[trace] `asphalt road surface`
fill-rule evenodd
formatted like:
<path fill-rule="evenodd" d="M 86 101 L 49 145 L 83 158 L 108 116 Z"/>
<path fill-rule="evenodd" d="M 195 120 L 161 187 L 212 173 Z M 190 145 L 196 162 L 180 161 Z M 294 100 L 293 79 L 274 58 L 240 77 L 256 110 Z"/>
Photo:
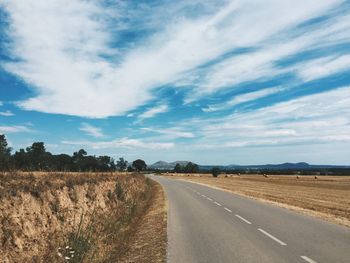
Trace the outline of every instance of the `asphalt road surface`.
<path fill-rule="evenodd" d="M 150 176 L 155 180 L 162 184 L 165 190 L 169 204 L 168 219 L 168 262 L 194 263 L 198 262 L 202 263 L 247 262 L 301 262 L 350 263 L 350 229 L 268 204 L 244 197 L 193 183 L 156 176 Z"/>

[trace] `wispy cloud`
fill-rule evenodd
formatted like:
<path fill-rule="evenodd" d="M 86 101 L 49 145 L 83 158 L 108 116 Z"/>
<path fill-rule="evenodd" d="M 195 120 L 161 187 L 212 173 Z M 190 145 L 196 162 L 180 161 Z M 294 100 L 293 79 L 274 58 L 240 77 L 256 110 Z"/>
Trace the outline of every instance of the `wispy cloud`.
<path fill-rule="evenodd" d="M 181 13 L 183 18 L 172 20 L 167 25 L 168 17 L 160 15 L 154 19 L 159 24 L 166 23 L 153 29 L 152 24 L 145 21 L 155 33 L 147 35 L 142 45 L 129 46 L 127 50 L 117 47 L 111 48 L 110 43 L 119 37 L 117 29 L 114 33 L 108 30 L 114 26 L 124 27 L 125 16 L 130 17 L 129 12 L 108 12 L 101 2 L 73 0 L 54 1 L 38 0 L 33 3 L 19 0 L 7 1 L 2 0 L 0 4 L 9 15 L 9 36 L 13 43 L 11 47 L 13 57 L 17 58 L 16 62 L 9 62 L 4 66 L 8 71 L 19 76 L 36 89 L 37 96 L 18 103 L 23 109 L 99 118 L 114 115 L 120 115 L 137 108 L 153 98 L 152 91 L 162 85 L 174 83 L 187 73 L 199 66 L 237 48 L 260 46 L 265 41 L 298 24 L 319 15 L 340 3 L 340 0 L 279 1 L 271 0 L 262 2 L 256 1 L 251 2 L 242 0 L 224 3 L 221 9 L 213 8 L 187 16 L 182 15 L 186 1 L 181 1 L 171 12 L 174 17 Z M 290 54 L 289 47 L 277 47 L 231 61 L 215 67 L 199 86 L 199 90 L 208 91 L 254 78 L 246 71 L 255 72 L 255 78 L 270 74 L 269 61 Z"/>
<path fill-rule="evenodd" d="M 173 147 L 174 147 L 174 143 L 162 142 L 147 142 L 137 139 L 131 139 L 126 137 L 124 138 L 118 139 L 110 141 L 101 141 L 97 142 L 85 141 L 62 141 L 63 144 L 76 145 L 84 146 L 89 147 L 95 149 L 105 149 L 126 148 L 139 148 L 156 150 L 165 149 L 169 149 Z"/>
<path fill-rule="evenodd" d="M 151 108 L 147 110 L 143 113 L 138 116 L 138 118 L 142 120 L 142 119 L 151 118 L 157 115 L 157 114 L 164 113 L 169 111 L 169 109 L 168 105 L 162 104 L 164 105 L 159 105 L 155 107 Z"/>
<path fill-rule="evenodd" d="M 146 128 L 141 128 L 141 130 L 151 132 L 157 133 L 159 134 L 168 135 L 173 138 L 193 138 L 195 137 L 193 133 L 188 131 L 184 131 L 179 129 L 164 129 L 150 128 L 144 127 Z"/>
<path fill-rule="evenodd" d="M 205 112 L 210 112 L 228 109 L 239 104 L 260 99 L 273 94 L 283 91 L 284 89 L 280 87 L 274 87 L 276 88 L 271 88 L 263 89 L 256 91 L 238 95 L 227 101 L 228 102 L 212 105 L 210 105 L 206 108 L 201 109 Z"/>
<path fill-rule="evenodd" d="M 79 129 L 84 132 L 88 135 L 98 138 L 104 137 L 105 136 L 100 128 L 93 126 L 87 123 L 82 123 L 81 127 Z"/>
<path fill-rule="evenodd" d="M 308 81 L 325 77 L 332 75 L 336 73 L 341 73 L 346 71 L 350 71 L 350 55 L 345 55 L 336 57 L 332 56 L 311 60 L 304 64 L 298 65 L 296 69 L 298 75 L 306 81 Z"/>
<path fill-rule="evenodd" d="M 0 111 L 0 116 L 11 117 L 9 116 L 14 116 L 14 113 L 8 110 L 7 111 L 1 112 Z"/>
<path fill-rule="evenodd" d="M 33 131 L 29 128 L 25 126 L 21 125 L 14 125 L 12 126 L 0 126 L 0 133 L 6 134 L 13 133 L 27 132 L 31 132 Z"/>
<path fill-rule="evenodd" d="M 199 129 L 202 136 L 200 146 L 208 148 L 263 146 L 274 146 L 291 145 L 304 144 L 302 145 L 333 143 L 339 141 L 350 141 L 350 108 L 346 105 L 350 105 L 350 87 L 345 87 L 334 90 L 307 96 L 260 109 L 255 111 L 237 114 L 233 114 L 229 116 L 213 120 L 196 120 L 188 125 L 196 125 Z"/>

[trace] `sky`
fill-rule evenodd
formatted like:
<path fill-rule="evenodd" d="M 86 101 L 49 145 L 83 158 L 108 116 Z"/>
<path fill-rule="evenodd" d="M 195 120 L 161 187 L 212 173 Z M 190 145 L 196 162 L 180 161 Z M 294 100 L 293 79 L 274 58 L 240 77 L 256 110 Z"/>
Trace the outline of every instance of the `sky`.
<path fill-rule="evenodd" d="M 350 1 L 338 0 L 237 0 L 233 1 L 179 0 L 129 1 L 107 0 L 0 0 L 0 133 L 5 134 L 13 151 L 26 147 L 37 141 L 44 141 L 48 152 L 71 154 L 83 147 L 89 154 L 109 155 L 115 158 L 123 157 L 130 161 L 140 158 L 149 163 L 159 161 L 189 160 L 201 164 L 258 164 L 292 162 L 307 162 L 315 164 L 350 164 Z"/>

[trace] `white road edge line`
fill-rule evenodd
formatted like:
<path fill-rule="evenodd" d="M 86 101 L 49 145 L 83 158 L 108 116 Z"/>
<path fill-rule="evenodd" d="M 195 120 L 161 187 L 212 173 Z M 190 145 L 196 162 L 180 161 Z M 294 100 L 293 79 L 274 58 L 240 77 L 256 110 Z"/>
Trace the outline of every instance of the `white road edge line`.
<path fill-rule="evenodd" d="M 214 203 L 219 206 L 223 206 L 221 204 L 215 201 Z"/>
<path fill-rule="evenodd" d="M 244 218 L 237 214 L 235 216 L 243 221 L 248 224 L 252 224 L 252 223 Z"/>
<path fill-rule="evenodd" d="M 313 260 L 306 256 L 301 256 L 302 259 L 309 263 L 317 263 L 317 262 Z"/>
<path fill-rule="evenodd" d="M 224 209 L 229 212 L 231 213 L 233 212 L 229 209 L 225 207 Z"/>
<path fill-rule="evenodd" d="M 212 201 L 214 200 L 212 199 L 208 197 L 207 196 L 207 200 Z"/>
<path fill-rule="evenodd" d="M 278 243 L 283 246 L 286 246 L 287 244 L 275 237 L 264 230 L 260 228 L 258 228 L 258 230 L 270 238 Z"/>

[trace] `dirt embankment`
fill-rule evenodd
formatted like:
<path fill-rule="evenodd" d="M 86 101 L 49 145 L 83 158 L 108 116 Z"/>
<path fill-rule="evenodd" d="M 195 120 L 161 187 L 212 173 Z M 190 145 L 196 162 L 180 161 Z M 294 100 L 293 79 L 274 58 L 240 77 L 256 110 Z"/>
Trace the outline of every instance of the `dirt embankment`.
<path fill-rule="evenodd" d="M 154 183 L 142 175 L 75 173 L 77 174 L 51 173 L 37 173 L 25 174 L 8 173 L 0 175 L 0 262 L 118 262 L 133 246 L 132 242 L 146 213 L 159 193 Z"/>
<path fill-rule="evenodd" d="M 348 226 L 350 227 L 350 176 L 312 176 L 262 175 L 220 175 L 217 179 L 207 174 L 196 175 L 178 174 L 167 174 L 172 178 L 179 178 L 219 188 L 242 195 L 255 198 L 260 200 L 272 202 L 280 206 L 299 211 L 336 223 Z"/>

